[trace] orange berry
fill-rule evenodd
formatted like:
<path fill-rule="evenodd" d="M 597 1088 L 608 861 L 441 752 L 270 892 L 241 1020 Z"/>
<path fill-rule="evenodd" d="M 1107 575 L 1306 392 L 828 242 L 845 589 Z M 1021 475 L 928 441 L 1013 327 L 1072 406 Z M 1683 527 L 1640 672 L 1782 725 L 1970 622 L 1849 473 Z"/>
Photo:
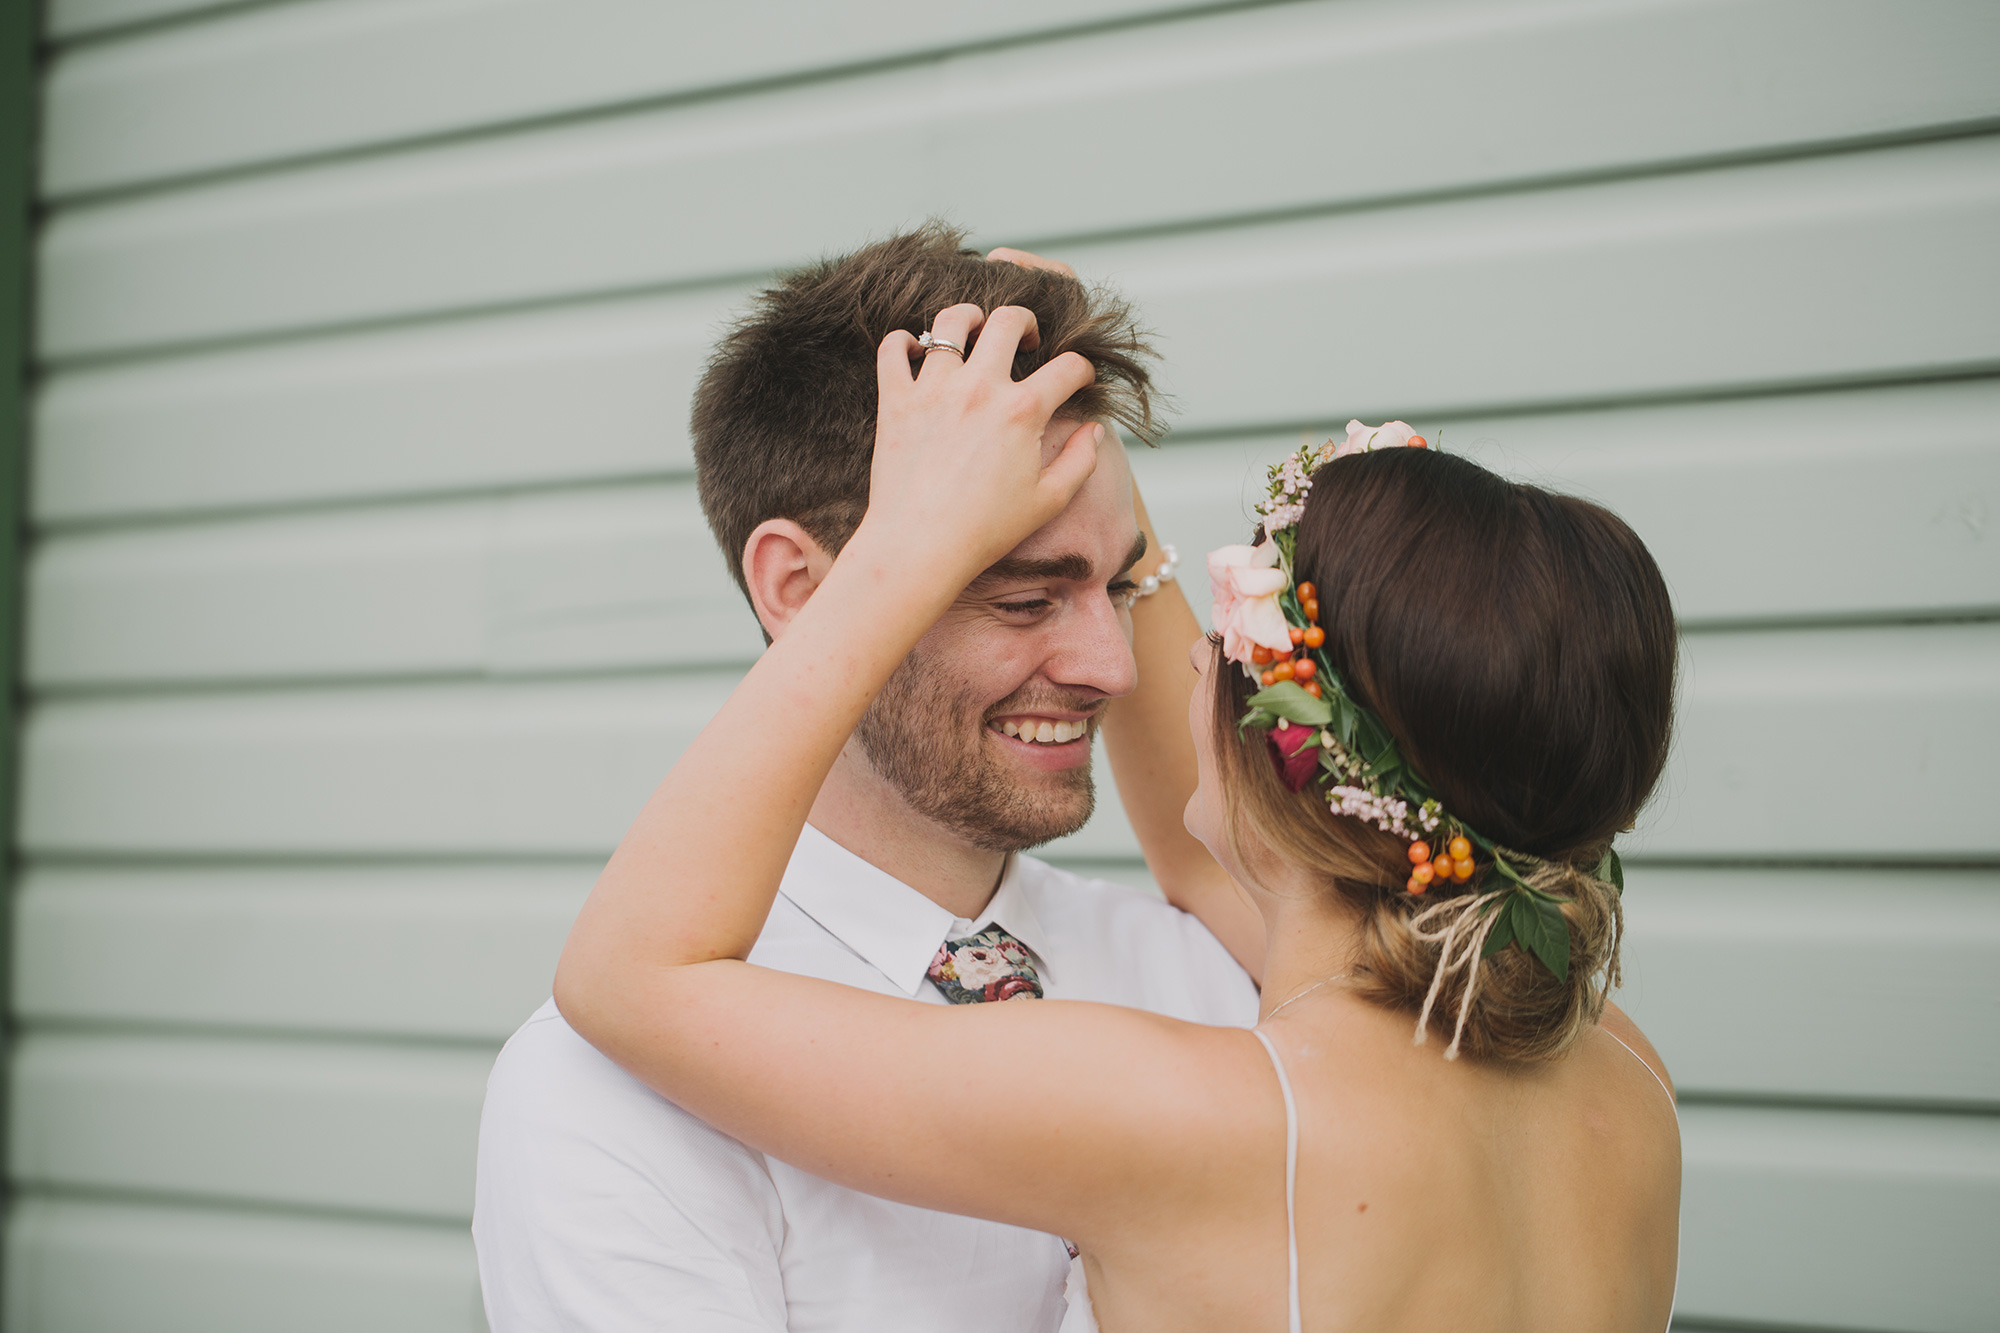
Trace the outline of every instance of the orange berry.
<path fill-rule="evenodd" d="M 1452 857 L 1458 860 L 1469 860 L 1472 856 L 1472 846 L 1468 839 L 1462 836 L 1457 836 L 1452 839 L 1449 845 L 1449 851 Z"/>
<path fill-rule="evenodd" d="M 1295 647 L 1301 644 L 1304 640 L 1306 632 L 1303 628 L 1294 626 L 1289 628 L 1289 635 L 1291 642 Z"/>
<path fill-rule="evenodd" d="M 1319 604 L 1316 598 L 1303 601 L 1303 610 L 1308 620 L 1317 623 L 1319 616 Z"/>
<path fill-rule="evenodd" d="M 1435 873 L 1429 864 L 1420 864 L 1415 867 L 1411 877 L 1426 885 L 1435 877 Z"/>
<path fill-rule="evenodd" d="M 1448 856 L 1441 856 L 1432 862 L 1430 867 L 1434 875 L 1438 880 L 1443 881 L 1453 878 L 1456 863 Z"/>
<path fill-rule="evenodd" d="M 1316 599 L 1317 591 L 1315 585 L 1310 582 L 1302 582 L 1297 587 L 1297 595 L 1302 603 Z"/>
<path fill-rule="evenodd" d="M 1302 631 L 1304 646 L 1314 649 L 1321 647 L 1325 640 L 1325 632 L 1319 625 L 1313 625 Z"/>
<path fill-rule="evenodd" d="M 1409 893 L 1420 895 L 1425 892 L 1427 885 L 1413 875 L 1407 882 L 1406 887 Z"/>
<path fill-rule="evenodd" d="M 1259 666 L 1267 666 L 1273 659 L 1273 654 L 1269 649 L 1261 645 L 1254 645 L 1252 652 L 1252 664 Z"/>
<path fill-rule="evenodd" d="M 1420 865 L 1427 862 L 1431 859 L 1431 853 L 1428 844 L 1422 841 L 1417 841 L 1412 844 L 1408 851 L 1409 858 L 1412 862 Z"/>
<path fill-rule="evenodd" d="M 1301 687 L 1313 697 L 1318 698 L 1322 697 L 1322 689 L 1318 681 L 1306 681 Z"/>
<path fill-rule="evenodd" d="M 1270 686 L 1276 683 L 1276 677 L 1271 669 L 1262 672 L 1259 678 L 1261 683 L 1265 686 Z"/>
<path fill-rule="evenodd" d="M 1295 673 L 1295 664 L 1287 658 L 1279 660 L 1272 668 L 1270 674 L 1277 680 L 1289 680 L 1293 678 Z"/>
<path fill-rule="evenodd" d="M 1467 859 L 1454 859 L 1453 880 L 1462 883 L 1470 879 L 1475 869 L 1473 862 Z"/>
<path fill-rule="evenodd" d="M 1421 449 L 1427 447 L 1428 443 L 1424 436 L 1418 435 L 1412 435 L 1406 442 L 1408 446 Z"/>
<path fill-rule="evenodd" d="M 1293 666 L 1293 672 L 1294 678 L 1302 683 L 1311 680 L 1316 673 L 1317 667 L 1313 660 L 1309 658 L 1304 658 L 1297 661 Z"/>

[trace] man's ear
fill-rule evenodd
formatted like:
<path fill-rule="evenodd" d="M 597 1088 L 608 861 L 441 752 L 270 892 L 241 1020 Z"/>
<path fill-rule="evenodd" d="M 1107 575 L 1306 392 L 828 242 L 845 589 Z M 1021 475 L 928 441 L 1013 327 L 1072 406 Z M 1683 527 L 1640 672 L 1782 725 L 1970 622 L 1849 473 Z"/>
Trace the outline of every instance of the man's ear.
<path fill-rule="evenodd" d="M 773 641 L 780 638 L 831 568 L 833 557 L 800 525 L 791 519 L 768 519 L 753 530 L 745 544 L 742 564 L 750 601 L 767 636 Z"/>

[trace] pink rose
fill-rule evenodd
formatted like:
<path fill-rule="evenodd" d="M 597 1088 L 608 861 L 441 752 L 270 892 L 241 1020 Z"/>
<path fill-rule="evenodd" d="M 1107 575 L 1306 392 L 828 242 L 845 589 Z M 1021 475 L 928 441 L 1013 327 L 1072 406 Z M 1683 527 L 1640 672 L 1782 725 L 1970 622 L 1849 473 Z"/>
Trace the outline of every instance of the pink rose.
<path fill-rule="evenodd" d="M 1208 554 L 1213 606 L 1212 624 L 1223 637 L 1226 660 L 1249 664 L 1253 647 L 1260 645 L 1277 653 L 1291 650 L 1289 628 L 1277 600 L 1289 581 L 1279 564 L 1276 544 L 1268 540 L 1256 546 L 1228 545 Z"/>
<path fill-rule="evenodd" d="M 1334 458 L 1377 449 L 1408 446 L 1413 439 L 1421 439 L 1410 425 L 1401 421 L 1391 421 L 1379 427 L 1370 427 L 1358 420 L 1351 420 L 1347 427 L 1347 438 L 1335 448 Z"/>
<path fill-rule="evenodd" d="M 1294 724 L 1282 719 L 1268 734 L 1274 764 L 1288 788 L 1295 792 L 1302 790 L 1319 771 L 1320 744 L 1318 738 L 1318 729 Z"/>
<path fill-rule="evenodd" d="M 958 982 L 968 989 L 982 989 L 990 984 L 1002 981 L 1013 975 L 1013 967 L 992 947 L 980 944 L 962 946 L 952 953 L 952 963 Z"/>

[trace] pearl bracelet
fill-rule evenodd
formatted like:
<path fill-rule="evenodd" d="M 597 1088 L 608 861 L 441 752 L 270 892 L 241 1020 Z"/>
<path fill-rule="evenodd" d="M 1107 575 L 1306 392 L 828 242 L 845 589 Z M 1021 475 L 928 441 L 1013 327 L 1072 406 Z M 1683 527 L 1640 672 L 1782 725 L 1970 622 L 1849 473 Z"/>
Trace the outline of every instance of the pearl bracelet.
<path fill-rule="evenodd" d="M 1138 582 L 1135 597 L 1144 597 L 1158 592 L 1163 582 L 1173 581 L 1179 561 L 1177 547 L 1163 542 L 1160 548 L 1163 560 L 1154 573 L 1143 577 Z"/>

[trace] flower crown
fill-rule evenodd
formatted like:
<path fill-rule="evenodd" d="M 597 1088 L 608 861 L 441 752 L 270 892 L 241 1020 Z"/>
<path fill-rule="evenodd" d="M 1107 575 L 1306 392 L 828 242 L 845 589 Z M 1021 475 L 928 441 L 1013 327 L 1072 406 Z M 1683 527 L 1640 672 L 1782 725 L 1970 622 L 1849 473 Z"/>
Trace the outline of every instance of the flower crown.
<path fill-rule="evenodd" d="M 1356 420 L 1348 423 L 1346 440 L 1302 447 L 1269 470 L 1269 494 L 1257 507 L 1263 536 L 1256 546 L 1225 546 L 1208 555 L 1216 624 L 1227 660 L 1238 663 L 1262 688 L 1250 698 L 1238 729 L 1266 729 L 1274 763 L 1291 791 L 1320 781 L 1332 812 L 1361 819 L 1407 840 L 1412 868 L 1405 887 L 1412 895 L 1474 879 L 1485 860 L 1501 882 L 1483 895 L 1480 959 L 1516 944 L 1561 980 L 1568 975 L 1569 931 L 1559 905 L 1570 900 L 1530 884 L 1522 868 L 1538 859 L 1505 850 L 1445 810 L 1427 782 L 1405 759 L 1381 719 L 1351 697 L 1325 651 L 1317 590 L 1311 582 L 1294 584 L 1295 531 L 1317 468 L 1339 457 L 1390 447 L 1428 448 L 1428 441 L 1400 420 L 1371 428 Z M 1623 890 L 1622 868 L 1615 852 L 1608 849 L 1593 876 Z"/>

